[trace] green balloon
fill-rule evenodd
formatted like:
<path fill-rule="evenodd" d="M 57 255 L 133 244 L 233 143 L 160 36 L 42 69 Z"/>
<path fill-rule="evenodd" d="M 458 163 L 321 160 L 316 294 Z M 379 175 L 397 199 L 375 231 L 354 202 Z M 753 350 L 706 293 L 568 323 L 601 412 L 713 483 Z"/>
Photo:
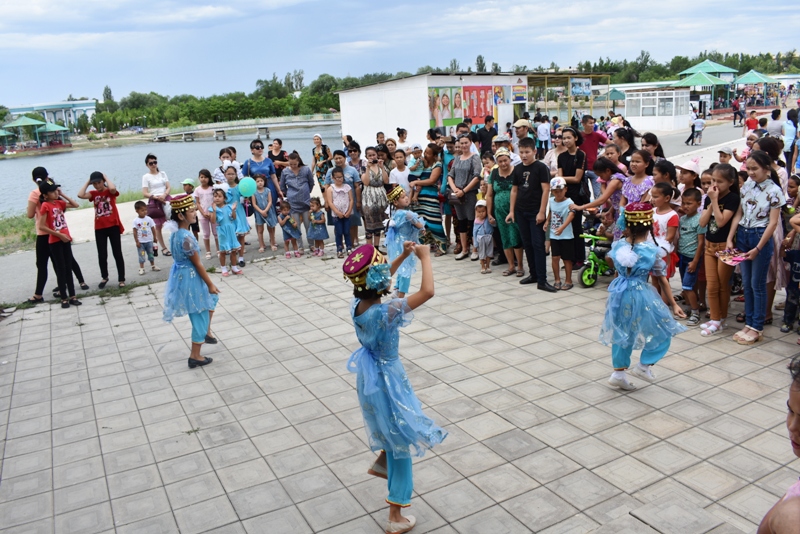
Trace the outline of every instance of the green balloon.
<path fill-rule="evenodd" d="M 240 194 L 244 197 L 251 197 L 256 191 L 257 187 L 256 183 L 254 179 L 250 177 L 245 177 L 239 182 L 238 187 Z"/>

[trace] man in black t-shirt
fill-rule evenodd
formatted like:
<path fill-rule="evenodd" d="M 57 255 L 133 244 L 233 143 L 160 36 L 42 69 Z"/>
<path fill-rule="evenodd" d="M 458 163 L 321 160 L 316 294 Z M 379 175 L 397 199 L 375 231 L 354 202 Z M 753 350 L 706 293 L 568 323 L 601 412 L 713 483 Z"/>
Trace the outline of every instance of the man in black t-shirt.
<path fill-rule="evenodd" d="M 498 135 L 498 131 L 494 126 L 494 117 L 490 115 L 485 118 L 484 127 L 479 129 L 476 131 L 480 145 L 480 155 L 482 156 L 486 151 L 491 152 L 491 146 L 493 138 Z"/>
<path fill-rule="evenodd" d="M 539 161 L 535 161 L 536 142 L 530 138 L 524 138 L 519 141 L 521 164 L 514 167 L 513 184 L 510 203 L 510 212 L 506 220 L 508 222 L 516 222 L 519 228 L 529 267 L 529 276 L 520 280 L 520 284 L 528 284 L 537 283 L 538 289 L 550 292 L 557 292 L 556 288 L 547 281 L 544 225 L 546 217 L 549 194 L 550 172 L 548 166 Z"/>

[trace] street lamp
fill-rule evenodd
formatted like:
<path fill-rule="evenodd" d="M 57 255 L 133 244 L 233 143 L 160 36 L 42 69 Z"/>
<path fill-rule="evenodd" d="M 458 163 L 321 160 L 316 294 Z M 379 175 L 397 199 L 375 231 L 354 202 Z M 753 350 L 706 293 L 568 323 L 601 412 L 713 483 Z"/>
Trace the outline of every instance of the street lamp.
<path fill-rule="evenodd" d="M 102 121 L 99 121 L 100 127 L 101 125 L 100 131 L 101 129 L 101 133 L 104 133 L 104 127 L 103 129 L 104 121 L 100 120 Z"/>
<path fill-rule="evenodd" d="M 144 120 L 144 129 L 148 128 L 147 127 L 147 124 L 146 119 L 147 119 L 146 115 L 143 116 Z"/>

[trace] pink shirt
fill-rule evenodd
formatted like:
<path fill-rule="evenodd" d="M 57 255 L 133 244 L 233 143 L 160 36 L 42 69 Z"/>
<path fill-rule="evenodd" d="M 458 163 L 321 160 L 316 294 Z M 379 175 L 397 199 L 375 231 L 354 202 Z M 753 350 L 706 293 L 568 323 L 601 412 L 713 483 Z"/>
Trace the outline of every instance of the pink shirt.
<path fill-rule="evenodd" d="M 213 188 L 211 187 L 205 189 L 201 187 L 197 187 L 193 194 L 195 197 L 198 205 L 202 207 L 204 211 L 208 212 L 213 203 Z M 198 214 L 201 218 L 205 218 L 198 209 Z"/>

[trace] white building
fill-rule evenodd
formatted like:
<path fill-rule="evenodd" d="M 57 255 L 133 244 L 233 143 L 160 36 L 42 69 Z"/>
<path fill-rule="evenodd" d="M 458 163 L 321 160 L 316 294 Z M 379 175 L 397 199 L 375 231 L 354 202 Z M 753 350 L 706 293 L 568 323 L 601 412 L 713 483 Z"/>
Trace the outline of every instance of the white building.
<path fill-rule="evenodd" d="M 41 114 L 46 122 L 55 122 L 59 120 L 63 121 L 65 125 L 74 125 L 80 116 L 84 115 L 90 120 L 95 115 L 97 101 L 91 99 L 89 100 L 81 100 L 57 102 L 45 103 L 13 107 L 9 108 L 10 115 L 15 118 L 26 113 L 37 113 Z"/>
<path fill-rule="evenodd" d="M 690 90 L 686 88 L 659 88 L 650 89 L 626 90 L 624 116 L 634 128 L 640 131 L 673 131 L 687 128 L 692 109 L 690 103 Z"/>
<path fill-rule="evenodd" d="M 446 136 L 454 133 L 456 125 L 468 117 L 473 119 L 473 125 L 483 125 L 487 115 L 492 115 L 499 124 L 498 130 L 503 131 L 507 122 L 513 122 L 515 110 L 519 116 L 525 110 L 528 97 L 527 75 L 476 73 L 429 73 L 373 84 L 339 92 L 341 115 L 342 133 L 352 135 L 364 148 L 374 143 L 377 131 L 383 131 L 387 138 L 396 138 L 396 127 L 407 129 L 409 143 L 425 143 L 427 130 L 434 127 Z"/>

